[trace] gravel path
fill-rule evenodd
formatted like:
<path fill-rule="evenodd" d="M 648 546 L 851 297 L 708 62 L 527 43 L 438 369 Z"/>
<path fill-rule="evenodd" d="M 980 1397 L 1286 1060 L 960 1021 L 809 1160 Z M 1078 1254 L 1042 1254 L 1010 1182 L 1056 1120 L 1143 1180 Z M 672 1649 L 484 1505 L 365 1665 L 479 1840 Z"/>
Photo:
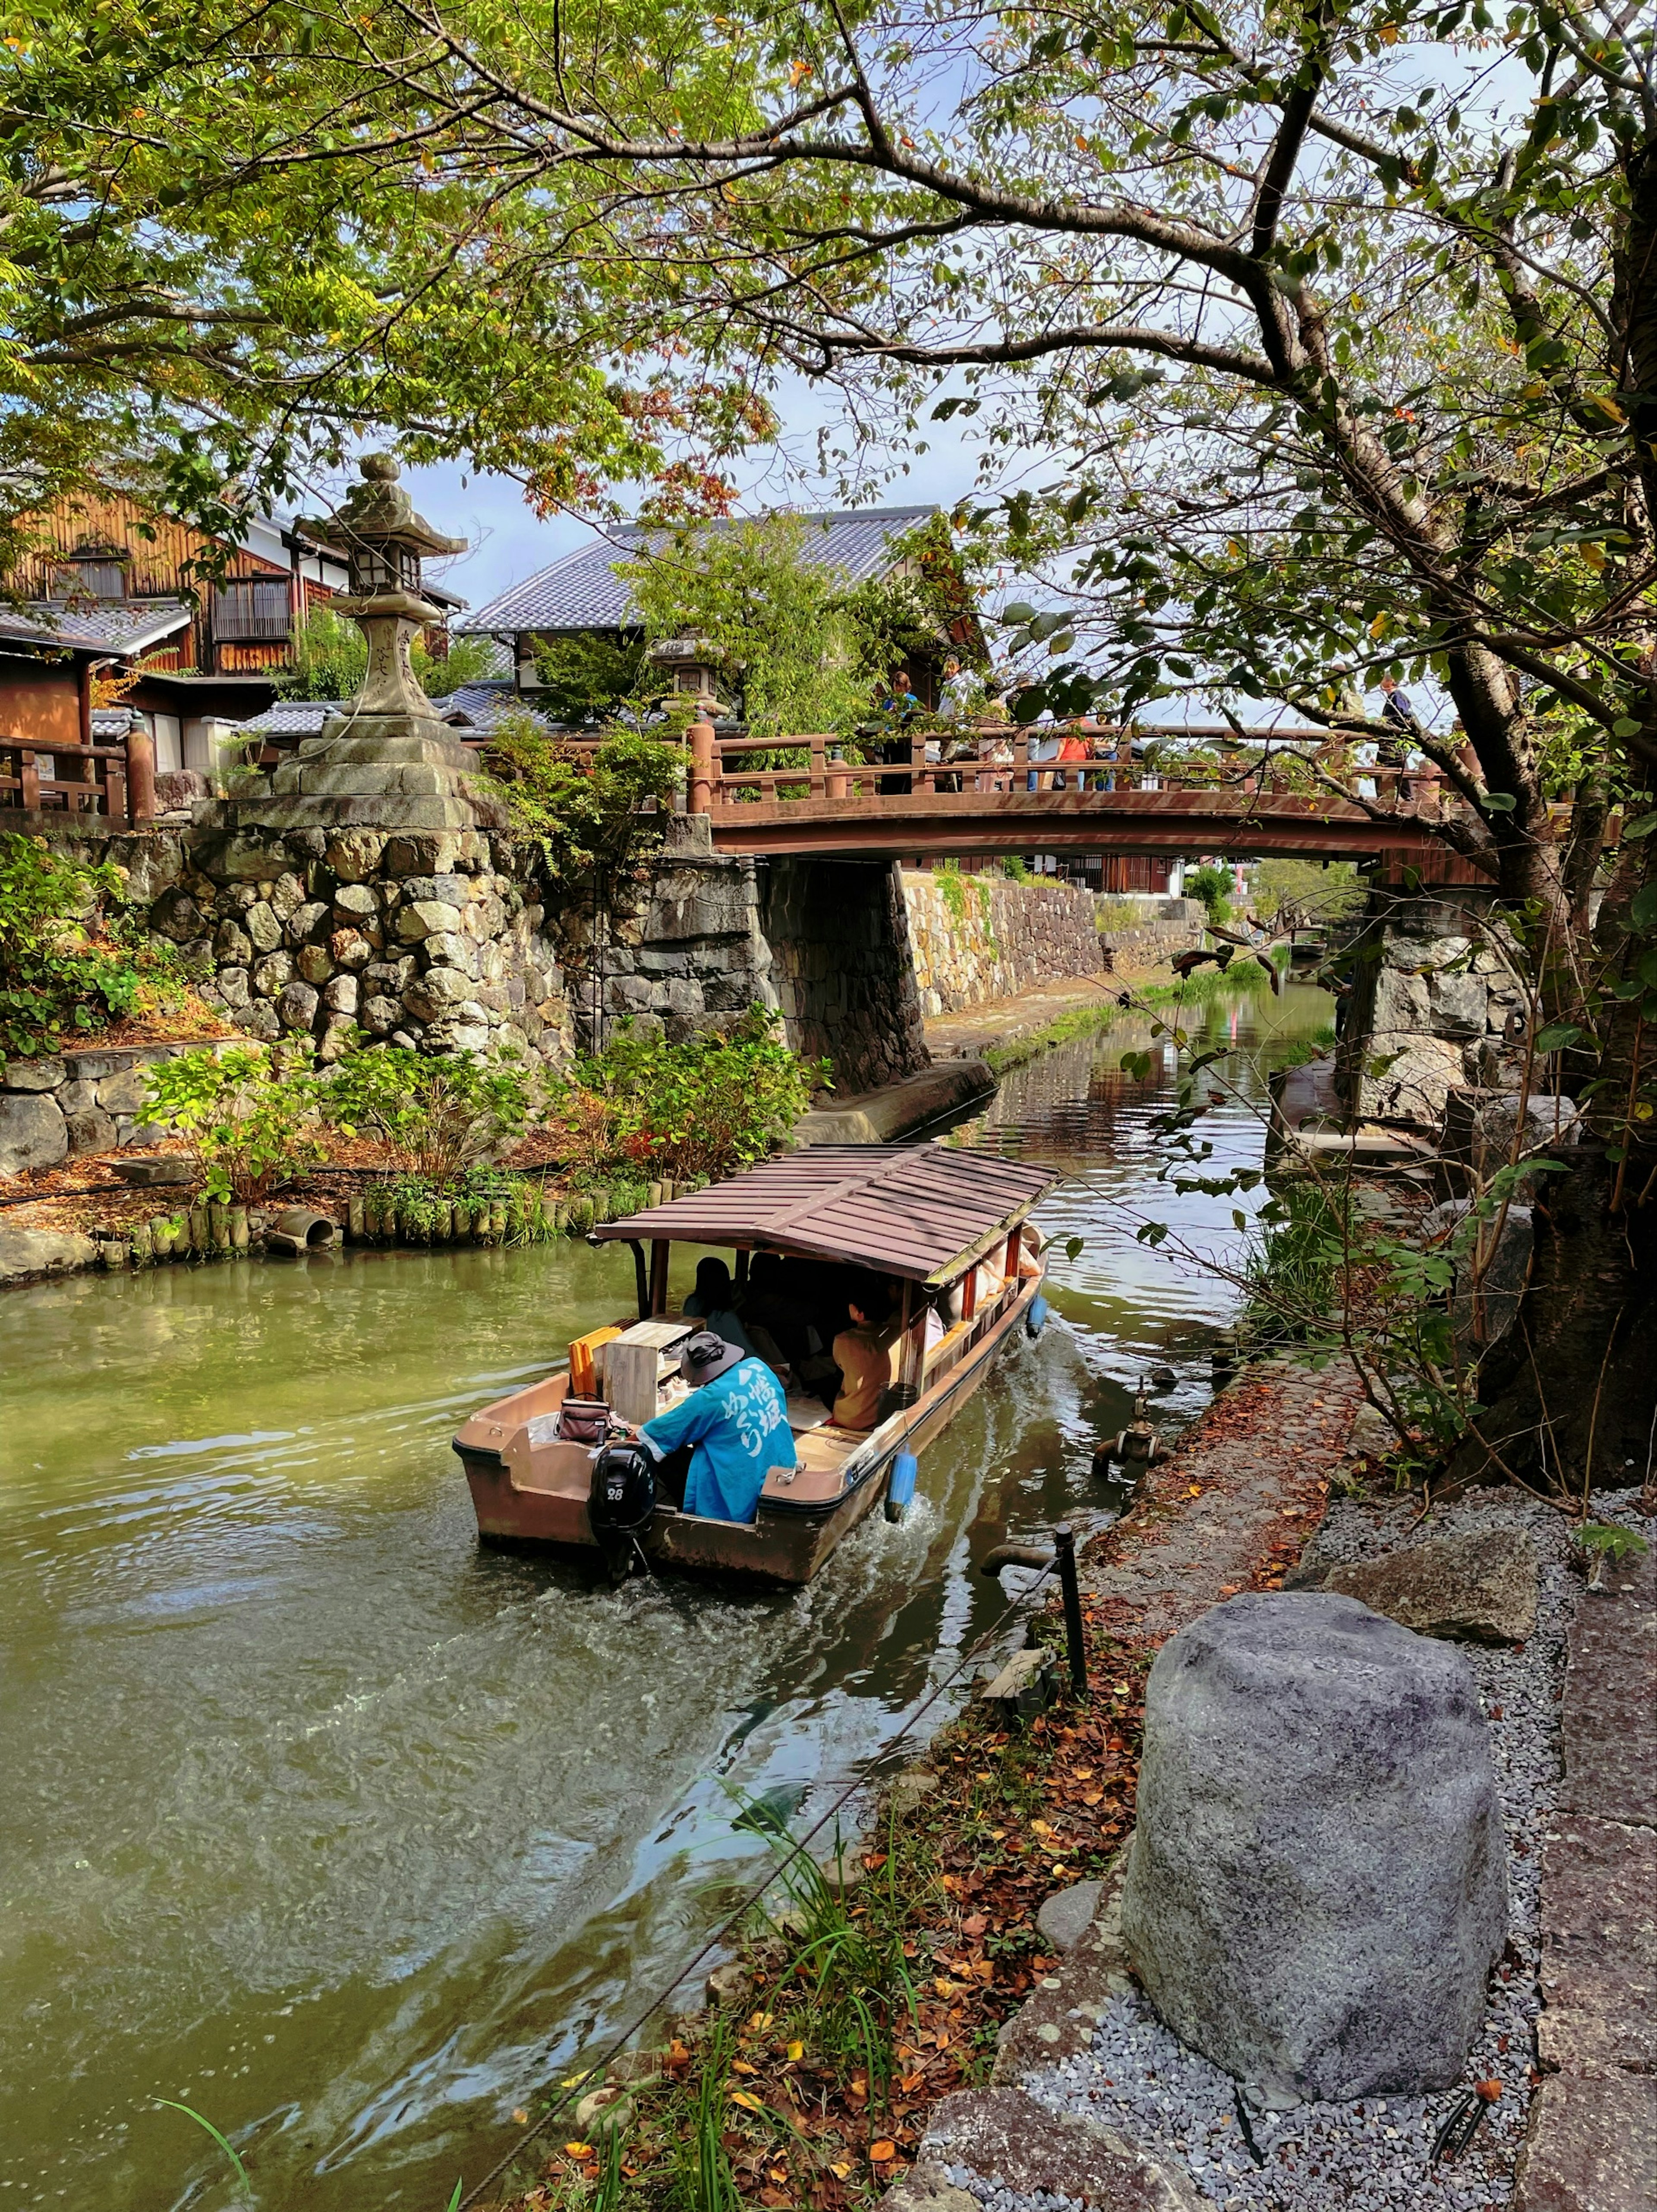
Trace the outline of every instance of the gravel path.
<path fill-rule="evenodd" d="M 1308 1556 L 1326 1564 L 1369 1559 L 1428 1537 L 1499 1525 L 1527 1528 L 1542 1560 L 1537 1632 L 1521 1650 L 1465 1645 L 1489 1717 L 1508 1845 L 1509 1943 L 1492 1985 L 1488 2018 L 1460 2086 L 1442 2094 L 1303 2106 L 1286 2114 L 1247 2113 L 1259 2161 L 1250 2153 L 1232 2079 L 1178 2042 L 1138 1994 L 1112 1998 L 1090 2051 L 1026 2080 L 1029 2093 L 1053 2109 L 1096 2120 L 1186 2168 L 1205 2201 L 1240 2212 L 1411 2212 L 1425 2206 L 1484 2212 L 1511 2199 L 1514 2159 L 1525 2135 L 1539 2008 L 1540 1838 L 1554 1805 L 1560 1771 L 1558 1717 L 1567 1629 L 1584 1583 L 1568 1565 L 1569 1534 L 1560 1516 L 1539 1501 L 1506 1493 L 1447 1510 L 1409 1537 L 1413 1504 L 1333 1503 Z M 1500 2080 L 1502 2091 L 1463 2156 L 1434 2163 L 1434 2139 L 1474 2081 Z M 1023 2197 L 956 2168 L 950 2175 L 990 2212 L 1047 2212 L 1068 2201 L 1039 2193 Z M 1621 1520 L 1657 1542 L 1657 1524 L 1636 1518 L 1637 1492 L 1596 1497 L 1596 1517 Z"/>

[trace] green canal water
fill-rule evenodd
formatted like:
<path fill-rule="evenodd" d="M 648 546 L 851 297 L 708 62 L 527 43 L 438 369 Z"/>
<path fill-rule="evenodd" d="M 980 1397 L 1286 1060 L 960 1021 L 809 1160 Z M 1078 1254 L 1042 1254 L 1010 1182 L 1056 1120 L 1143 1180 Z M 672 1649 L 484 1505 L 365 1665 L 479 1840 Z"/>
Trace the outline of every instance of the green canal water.
<path fill-rule="evenodd" d="M 1175 1421 L 1206 1402 L 1210 1347 L 1234 1300 L 1212 1278 L 1137 1243 L 1140 1220 L 1170 1218 L 1199 1243 L 1235 1252 L 1230 1200 L 1176 1199 L 1157 1183 L 1150 1118 L 1165 1102 L 1171 1067 L 1132 1081 L 1117 1062 L 1144 1036 L 1127 1027 L 1017 1070 L 962 1139 L 1051 1163 L 1064 1179 L 1040 1216 L 1050 1235 L 1087 1241 L 1053 1271 L 1053 1326 L 1011 1351 L 924 1462 L 918 1504 L 901 1528 L 876 1516 L 804 1593 L 738 1600 L 685 1583 L 636 1582 L 611 1595 L 565 1565 L 480 1550 L 449 1437 L 468 1410 L 538 1373 L 573 1334 L 632 1301 L 625 1249 L 376 1254 L 76 1279 L 7 1295 L 0 1311 L 0 2204 L 94 2203 L 104 2212 L 230 2203 L 222 2160 L 166 2098 L 194 2106 L 238 2143 L 260 2206 L 326 2212 L 444 2205 L 458 2174 L 474 2181 L 511 2136 L 509 2118 L 583 2042 L 681 1967 L 762 1847 L 732 1823 L 744 1796 L 798 1818 L 871 1756 L 999 1606 L 975 1565 L 993 1543 L 1102 1513 L 1089 1469 L 1096 1433 L 1121 1425 L 1133 1379 L 1154 1357 L 1181 1376 L 1163 1404 Z M 1328 1019 L 1327 999 L 1292 988 L 1281 1001 L 1216 1007 L 1192 1019 L 1247 1047 L 1242 1087 L 1256 1097 L 1281 1045 Z M 1208 1116 L 1222 1158 L 1259 1158 L 1259 1117 L 1229 1103 Z"/>

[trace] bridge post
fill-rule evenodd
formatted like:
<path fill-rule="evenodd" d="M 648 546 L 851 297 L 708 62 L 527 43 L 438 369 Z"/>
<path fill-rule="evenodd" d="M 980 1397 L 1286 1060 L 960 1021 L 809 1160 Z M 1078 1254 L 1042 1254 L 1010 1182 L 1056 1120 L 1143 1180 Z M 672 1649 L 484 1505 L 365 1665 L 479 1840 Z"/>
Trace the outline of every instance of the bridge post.
<path fill-rule="evenodd" d="M 689 812 L 692 815 L 711 814 L 713 799 L 714 729 L 711 721 L 701 720 L 689 724 L 686 732 L 690 751 L 690 768 L 689 781 Z"/>

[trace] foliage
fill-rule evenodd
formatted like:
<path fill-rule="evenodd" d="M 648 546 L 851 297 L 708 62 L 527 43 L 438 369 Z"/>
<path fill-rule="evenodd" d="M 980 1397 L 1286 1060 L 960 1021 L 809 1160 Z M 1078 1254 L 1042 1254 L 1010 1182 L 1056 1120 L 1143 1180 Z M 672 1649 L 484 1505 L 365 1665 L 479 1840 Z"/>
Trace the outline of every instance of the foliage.
<path fill-rule="evenodd" d="M 252 2203 L 252 2185 L 244 2162 L 234 2146 L 215 2125 L 191 2107 L 171 2099 L 158 2099 L 161 2106 L 181 2112 L 209 2136 L 222 2153 L 235 2176 L 239 2197 L 246 2203 Z"/>
<path fill-rule="evenodd" d="M 1251 872 L 1251 902 L 1260 917 L 1282 927 L 1318 927 L 1354 920 L 1367 904 L 1369 886 L 1353 863 L 1336 862 L 1323 865 L 1289 859 L 1259 861 Z"/>
<path fill-rule="evenodd" d="M 654 827 L 652 816 L 640 811 L 646 799 L 666 803 L 686 776 L 684 748 L 637 732 L 617 731 L 603 740 L 587 763 L 525 711 L 501 716 L 491 736 L 488 763 L 496 787 L 506 800 L 514 830 L 537 841 L 554 878 L 596 867 L 608 872 L 622 865 Z"/>
<path fill-rule="evenodd" d="M 337 1062 L 326 1085 L 325 1109 L 329 1120 L 349 1132 L 367 1129 L 385 1141 L 400 1168 L 438 1193 L 452 1193 L 469 1168 L 523 1133 L 533 1101 L 530 1079 L 511 1057 L 483 1061 L 469 1054 L 434 1055 L 388 1043 L 350 1051 Z"/>
<path fill-rule="evenodd" d="M 602 633 L 585 632 L 541 641 L 535 655 L 541 687 L 537 702 L 555 722 L 582 728 L 621 721 L 638 729 L 658 707 L 669 689 L 665 675 L 651 660 L 648 641 L 641 636 L 613 638 Z"/>
<path fill-rule="evenodd" d="M 998 864 L 1003 874 L 1008 880 L 1019 884 L 1026 884 L 1032 880 L 1031 872 L 1023 856 L 1004 856 Z"/>
<path fill-rule="evenodd" d="M 683 529 L 616 569 L 631 588 L 648 638 L 652 642 L 688 636 L 703 644 L 728 691 L 739 691 L 749 734 L 758 737 L 851 731 L 869 712 L 869 676 L 858 627 L 847 611 L 842 577 L 808 559 L 811 526 L 798 515 L 780 514 L 747 522 Z"/>
<path fill-rule="evenodd" d="M 1230 918 L 1232 911 L 1229 895 L 1232 888 L 1232 871 L 1223 866 L 1209 864 L 1188 871 L 1184 878 L 1186 896 L 1200 901 L 1205 908 L 1209 922 L 1223 927 Z"/>
<path fill-rule="evenodd" d="M 655 1178 L 722 1177 L 768 1155 L 807 1109 L 815 1089 L 830 1087 L 831 1063 L 802 1060 L 784 1042 L 779 1014 L 752 1006 L 727 1032 L 699 1032 L 677 1043 L 624 1020 L 603 1053 L 578 1060 L 559 1110 L 574 1139 L 574 1156 L 595 1166 L 629 1164 Z"/>
<path fill-rule="evenodd" d="M 367 663 L 367 642 L 359 626 L 324 605 L 313 608 L 295 638 L 293 661 L 273 673 L 277 696 L 294 700 L 342 701 L 353 697 L 363 682 Z M 495 667 L 495 649 L 487 638 L 458 637 L 450 641 L 446 657 L 434 656 L 419 639 L 414 642 L 410 656 L 415 677 L 428 696 L 443 697 L 462 684 L 479 680 Z"/>
<path fill-rule="evenodd" d="M 680 508 L 722 502 L 721 458 L 770 420 L 758 394 L 656 349 L 632 346 L 616 271 L 569 249 L 592 204 L 586 182 L 553 165 L 529 193 L 504 192 L 489 149 L 470 155 L 455 112 L 473 66 L 396 12 L 369 18 L 342 0 L 282 0 L 237 15 L 163 0 L 21 0 L 6 15 L 0 191 L 8 235 L 0 287 L 0 468 L 9 490 L 0 529 L 0 568 L 30 539 L 27 507 L 113 474 L 160 507 L 234 538 L 250 504 L 294 501 L 388 422 L 410 460 L 453 457 L 513 471 L 537 507 L 599 503 L 605 482 L 634 480 Z M 584 112 L 694 130 L 743 94 L 752 76 L 676 0 L 575 0 L 549 37 L 549 9 L 480 3 L 463 17 L 495 65 Z"/>
<path fill-rule="evenodd" d="M 82 1036 L 179 998 L 181 986 L 175 957 L 137 941 L 121 911 L 122 873 L 110 864 L 88 865 L 52 850 L 44 840 L 0 830 L 0 1053 L 23 1055 L 57 1051 L 69 1035 Z"/>
<path fill-rule="evenodd" d="M 310 1040 L 294 1038 L 271 1048 L 254 1043 L 189 1052 L 145 1068 L 145 1100 L 137 1117 L 140 1123 L 184 1139 L 203 1173 L 205 1194 L 211 1200 L 255 1203 L 326 1157 L 321 1116 L 327 1077 L 314 1066 Z"/>
<path fill-rule="evenodd" d="M 1649 1549 L 1646 1539 L 1637 1532 L 1612 1524 L 1587 1522 L 1577 1530 L 1576 1540 L 1582 1550 L 1595 1561 L 1596 1578 L 1605 1565 L 1620 1565 L 1626 1559 L 1641 1557 Z"/>

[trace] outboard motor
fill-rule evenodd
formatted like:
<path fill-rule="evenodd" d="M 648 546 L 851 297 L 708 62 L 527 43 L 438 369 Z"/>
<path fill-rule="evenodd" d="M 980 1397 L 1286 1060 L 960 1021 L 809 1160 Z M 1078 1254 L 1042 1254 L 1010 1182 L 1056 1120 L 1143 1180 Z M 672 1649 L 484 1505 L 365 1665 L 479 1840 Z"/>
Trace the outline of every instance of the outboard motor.
<path fill-rule="evenodd" d="M 637 1540 L 656 1510 L 657 1494 L 653 1461 L 648 1450 L 639 1443 L 617 1442 L 605 1446 L 595 1455 L 588 1501 L 589 1522 L 594 1539 L 604 1555 L 613 1579 L 622 1580 L 637 1547 Z"/>

